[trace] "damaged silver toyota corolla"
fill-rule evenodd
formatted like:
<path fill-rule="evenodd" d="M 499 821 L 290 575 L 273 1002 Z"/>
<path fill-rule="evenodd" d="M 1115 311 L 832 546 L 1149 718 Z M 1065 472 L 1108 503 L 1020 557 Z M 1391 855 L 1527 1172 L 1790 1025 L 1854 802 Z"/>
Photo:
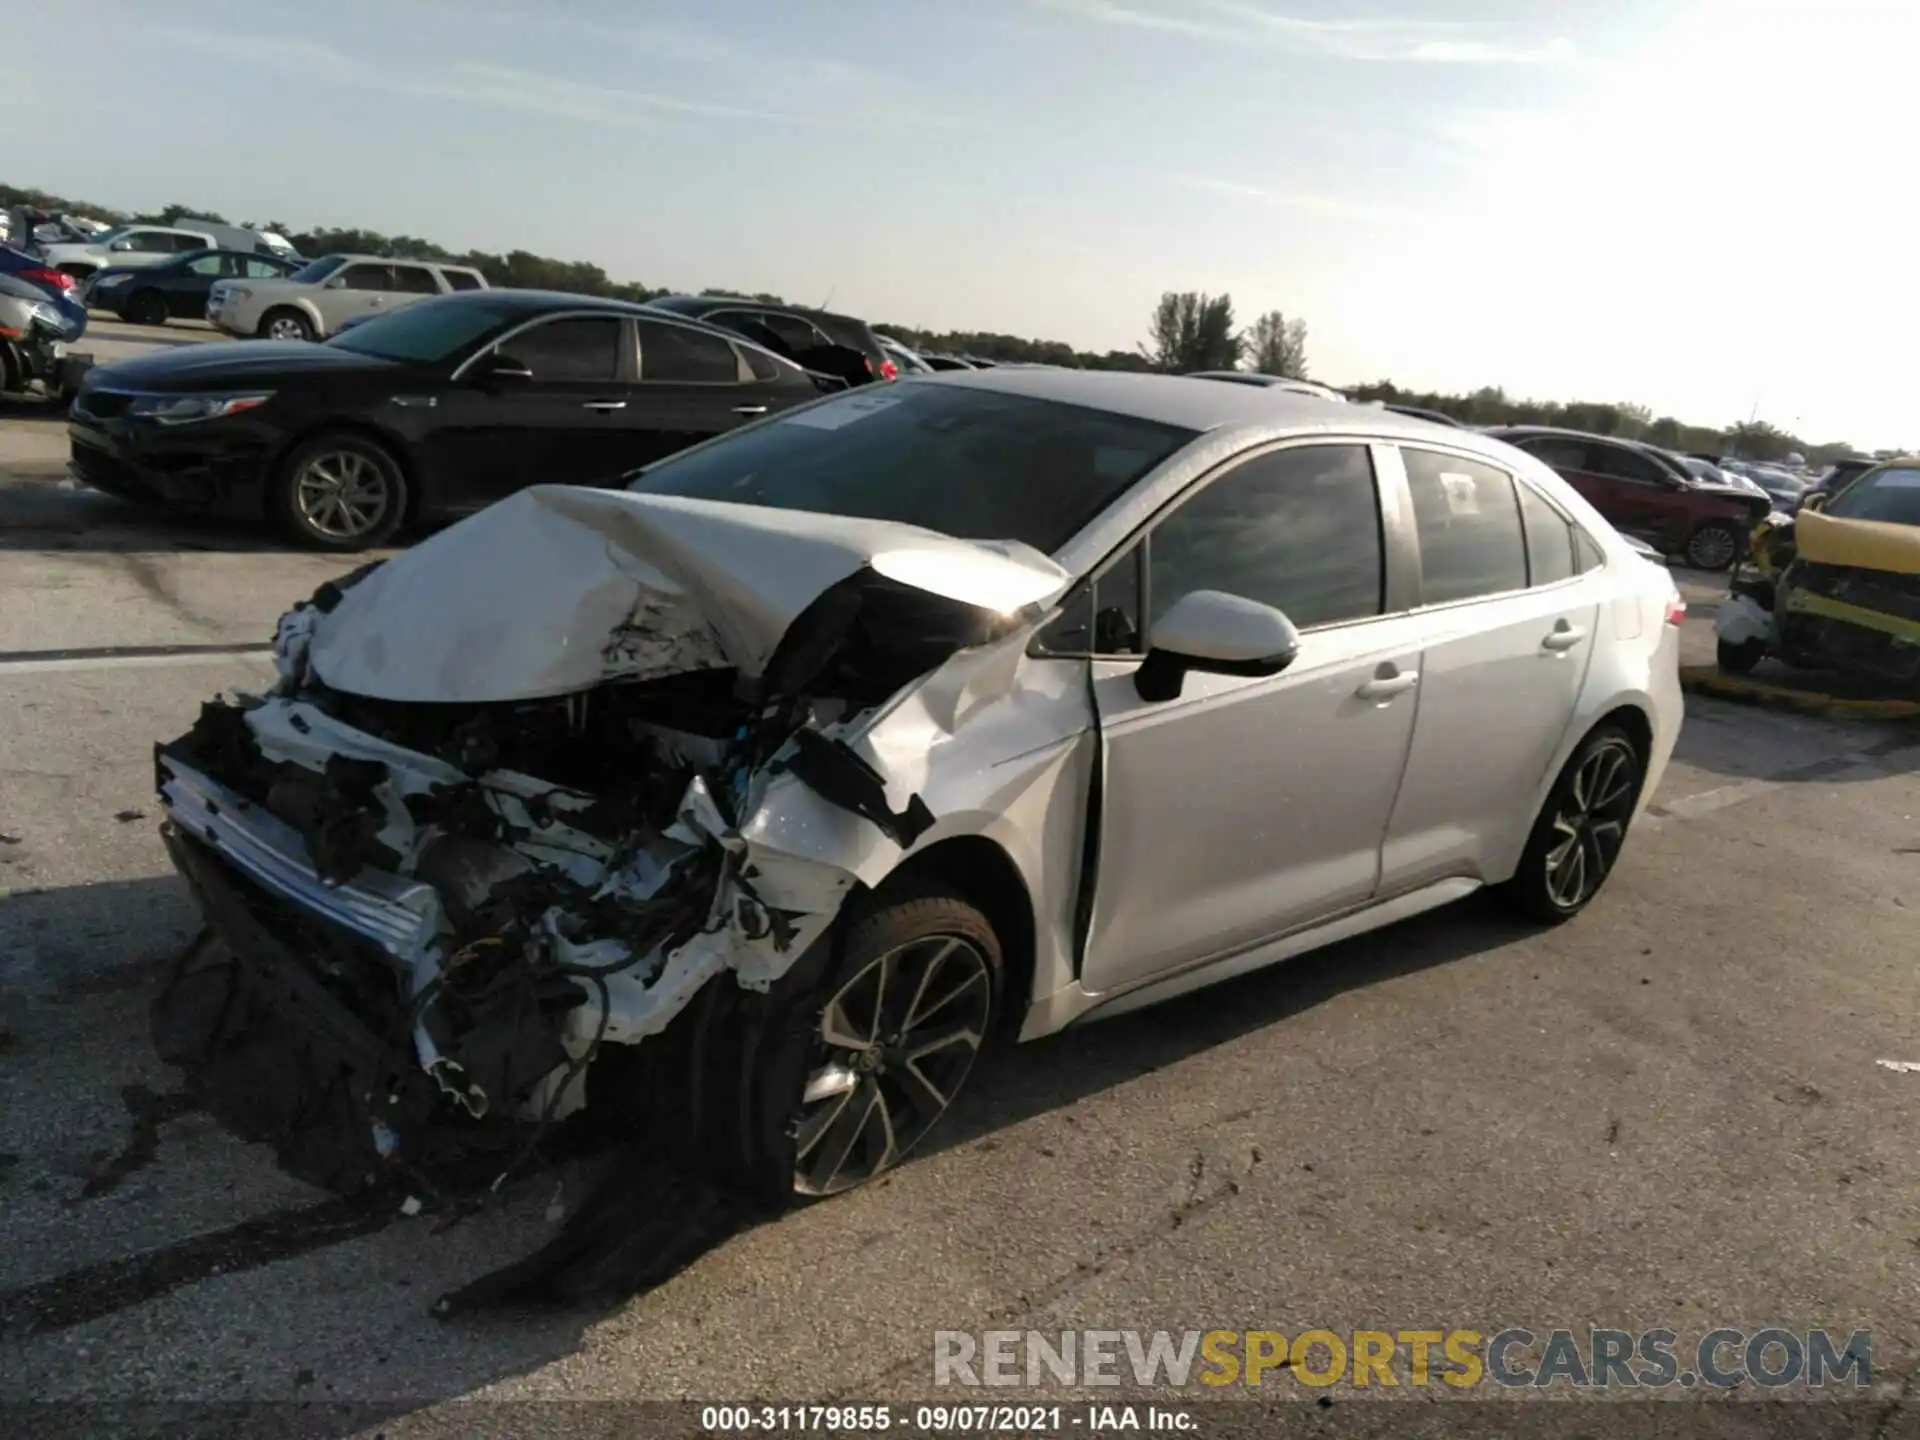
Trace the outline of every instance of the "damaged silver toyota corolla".
<path fill-rule="evenodd" d="M 1679 718 L 1676 592 L 1548 469 L 1500 443 L 1385 412 L 1186 379 L 1041 370 L 949 374 L 825 399 L 661 461 L 621 493 L 543 485 L 502 501 L 395 558 L 329 585 L 280 621 L 273 692 L 216 703 L 156 757 L 170 846 L 210 922 L 154 1007 L 158 1040 L 219 1116 L 309 1180 L 347 1193 L 395 1188 L 430 1201 L 480 1193 L 572 1132 L 672 1146 L 742 1193 L 826 1195 L 879 1175 L 922 1141 L 996 1034 L 1030 1038 L 1222 978 L 1498 884 L 1532 915 L 1561 920 L 1593 898 L 1674 744 Z"/>

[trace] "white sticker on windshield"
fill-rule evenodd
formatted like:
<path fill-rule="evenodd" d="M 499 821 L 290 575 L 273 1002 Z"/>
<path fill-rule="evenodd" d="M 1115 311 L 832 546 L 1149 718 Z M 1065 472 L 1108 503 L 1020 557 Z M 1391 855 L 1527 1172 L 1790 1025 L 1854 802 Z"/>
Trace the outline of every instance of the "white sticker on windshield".
<path fill-rule="evenodd" d="M 900 403 L 900 397 L 884 394 L 854 394 L 797 413 L 787 418 L 784 423 L 801 425 L 820 430 L 837 430 Z"/>
<path fill-rule="evenodd" d="M 1456 472 L 1441 472 L 1439 478 L 1445 495 L 1450 516 L 1459 517 L 1480 515 L 1480 507 L 1477 489 L 1472 476 Z"/>
<path fill-rule="evenodd" d="M 1882 489 L 1920 489 L 1920 470 L 1905 469 L 1883 472 L 1874 482 L 1873 488 Z"/>

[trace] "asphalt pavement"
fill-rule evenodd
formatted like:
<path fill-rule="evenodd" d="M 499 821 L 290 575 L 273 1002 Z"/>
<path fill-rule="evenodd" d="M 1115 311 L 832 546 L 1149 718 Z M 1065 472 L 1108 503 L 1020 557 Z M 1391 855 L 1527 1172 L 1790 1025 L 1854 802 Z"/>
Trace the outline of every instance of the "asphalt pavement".
<path fill-rule="evenodd" d="M 0 1399 L 357 1400 L 413 1412 L 461 1399 L 928 1398 L 934 1331 L 1000 1328 L 1396 1329 L 1818 1327 L 1872 1331 L 1874 1391 L 1887 1419 L 1920 1363 L 1920 1071 L 1920 975 L 1920 730 L 1768 713 L 1692 697 L 1678 757 L 1605 894 L 1575 923 L 1547 932 L 1512 925 L 1475 900 L 1175 1003 L 1016 1050 L 982 1082 L 937 1146 L 874 1188 L 804 1208 L 727 1240 L 663 1286 L 608 1310 L 434 1320 L 433 1298 L 547 1238 L 558 1177 L 537 1177 L 443 1234 L 429 1218 L 349 1216 L 211 1124 L 151 1052 L 143 1011 L 154 974 L 193 934 L 196 917 L 157 840 L 151 745 L 186 728 L 207 696 L 269 681 L 260 647 L 280 610 L 356 562 L 289 553 L 263 534 L 166 521 L 63 483 L 59 421 L 16 406 L 0 422 L 0 964 Z M 1701 654 L 1717 582 L 1690 575 L 1690 647 Z"/>

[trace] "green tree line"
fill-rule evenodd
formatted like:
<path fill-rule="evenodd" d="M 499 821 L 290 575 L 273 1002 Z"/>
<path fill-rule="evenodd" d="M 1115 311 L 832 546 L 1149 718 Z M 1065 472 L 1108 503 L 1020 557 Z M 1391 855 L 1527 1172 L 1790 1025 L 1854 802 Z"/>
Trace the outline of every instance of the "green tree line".
<path fill-rule="evenodd" d="M 1306 324 L 1275 309 L 1262 314 L 1245 332 L 1236 327 L 1231 295 L 1168 291 L 1149 316 L 1148 339 L 1134 350 L 1081 351 L 1064 342 L 991 332 L 935 331 L 908 324 L 874 322 L 874 328 L 917 349 L 971 355 L 1005 363 L 1036 363 L 1088 369 L 1175 373 L 1240 368 L 1299 378 L 1307 377 Z M 1357 400 L 1383 400 L 1437 410 L 1469 424 L 1546 424 L 1649 441 L 1670 448 L 1771 460 L 1797 451 L 1815 464 L 1858 452 L 1844 441 L 1812 443 L 1761 420 L 1722 427 L 1692 425 L 1632 403 L 1558 402 L 1509 397 L 1499 386 L 1458 393 L 1411 390 L 1382 379 L 1343 389 Z M 503 253 L 451 250 L 423 238 L 357 229 L 303 228 L 267 219 L 237 224 L 283 234 L 306 256 L 345 252 L 449 261 L 477 268 L 495 286 L 542 289 L 642 301 L 674 292 L 637 282 L 614 280 L 598 265 L 515 250 Z M 115 224 L 169 224 L 188 216 L 229 224 L 221 214 L 175 203 L 147 212 L 131 212 L 0 183 L 0 210 L 20 205 L 87 216 Z M 710 288 L 704 291 L 784 305 L 783 297 Z"/>

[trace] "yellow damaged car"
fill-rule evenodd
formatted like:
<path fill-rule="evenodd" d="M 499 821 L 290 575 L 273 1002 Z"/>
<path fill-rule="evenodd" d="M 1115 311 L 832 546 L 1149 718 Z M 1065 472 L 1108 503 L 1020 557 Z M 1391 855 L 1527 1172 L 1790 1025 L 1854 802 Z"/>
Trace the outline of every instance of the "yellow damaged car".
<path fill-rule="evenodd" d="M 1756 527 L 1748 560 L 1733 575 L 1731 595 L 1717 615 L 1718 664 L 1725 673 L 1746 674 L 1769 654 L 1799 668 L 1837 672 L 1882 683 L 1903 694 L 1920 694 L 1920 459 L 1906 458 L 1879 463 L 1834 493 L 1811 495 L 1793 520 Z"/>

